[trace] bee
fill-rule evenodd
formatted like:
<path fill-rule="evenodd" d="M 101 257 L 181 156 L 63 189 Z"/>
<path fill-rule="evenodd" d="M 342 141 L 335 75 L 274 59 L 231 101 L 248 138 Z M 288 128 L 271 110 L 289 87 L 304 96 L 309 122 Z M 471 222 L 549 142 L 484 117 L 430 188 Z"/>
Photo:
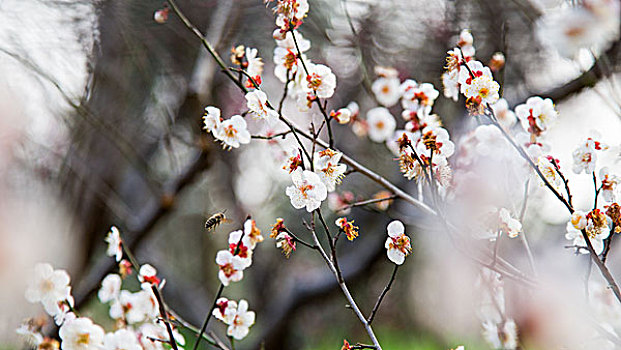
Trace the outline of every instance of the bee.
<path fill-rule="evenodd" d="M 208 218 L 205 224 L 205 228 L 209 231 L 214 230 L 217 226 L 221 224 L 230 221 L 226 218 L 225 214 L 225 210 L 224 212 L 220 212 L 212 215 L 212 216 Z"/>

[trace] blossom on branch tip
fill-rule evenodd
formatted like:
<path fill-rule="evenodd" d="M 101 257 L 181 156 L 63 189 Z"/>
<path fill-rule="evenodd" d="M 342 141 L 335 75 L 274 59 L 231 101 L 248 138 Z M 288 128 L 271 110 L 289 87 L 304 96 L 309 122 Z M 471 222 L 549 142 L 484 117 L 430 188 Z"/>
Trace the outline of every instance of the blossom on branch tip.
<path fill-rule="evenodd" d="M 157 271 L 152 265 L 148 264 L 143 264 L 140 268 L 138 277 L 141 283 L 147 283 L 157 285 L 159 285 L 161 281 L 157 276 Z"/>
<path fill-rule="evenodd" d="M 214 133 L 219 126 L 221 122 L 221 112 L 219 108 L 212 106 L 205 107 L 205 112 L 203 116 L 204 125 L 203 129 L 204 129 L 208 132 Z"/>
<path fill-rule="evenodd" d="M 330 98 L 334 93 L 336 86 L 336 77 L 329 67 L 321 64 L 317 64 L 307 63 L 308 75 L 306 75 L 307 85 L 308 89 L 312 90 L 318 98 Z"/>
<path fill-rule="evenodd" d="M 216 130 L 214 134 L 214 137 L 222 142 L 223 148 L 238 148 L 242 144 L 248 144 L 251 138 L 247 128 L 246 120 L 239 115 L 233 115 L 230 119 L 224 120 Z"/>
<path fill-rule="evenodd" d="M 271 229 L 270 238 L 276 238 L 281 232 L 285 232 L 286 230 L 284 223 L 284 220 L 281 218 L 277 218 L 275 223 L 272 227 Z"/>
<path fill-rule="evenodd" d="M 308 170 L 296 169 L 291 175 L 293 185 L 286 188 L 286 193 L 290 198 L 291 203 L 294 208 L 299 209 L 306 207 L 307 212 L 311 212 L 320 207 L 322 201 L 326 199 L 327 195 L 327 188 L 318 175 Z"/>
<path fill-rule="evenodd" d="M 253 90 L 255 91 L 248 92 L 245 96 L 247 103 L 247 107 L 257 119 L 265 121 L 269 126 L 273 126 L 277 122 L 278 118 L 278 112 L 267 106 L 267 95 L 263 91 L 257 90 Z"/>
<path fill-rule="evenodd" d="M 123 255 L 122 246 L 122 242 L 119 230 L 115 226 L 111 226 L 110 230 L 106 236 L 105 241 L 108 245 L 106 252 L 106 256 L 114 256 L 117 262 L 119 262 Z"/>
<path fill-rule="evenodd" d="M 349 221 L 344 217 L 340 217 L 342 218 L 338 218 L 335 222 L 336 226 L 339 227 L 341 232 L 345 233 L 346 236 L 348 240 L 352 241 L 356 238 L 357 238 L 359 234 L 358 230 L 360 230 L 358 226 L 353 225 L 354 221 L 354 220 Z"/>
<path fill-rule="evenodd" d="M 394 263 L 398 265 L 402 265 L 406 257 L 411 253 L 412 249 L 409 237 L 405 233 L 405 228 L 402 222 L 398 220 L 395 220 L 388 224 L 387 229 L 388 237 L 385 243 L 385 247 L 387 251 L 388 258 Z"/>
<path fill-rule="evenodd" d="M 276 241 L 276 247 L 281 249 L 283 253 L 287 259 L 289 258 L 291 253 L 296 250 L 296 245 L 295 241 L 291 235 L 284 231 L 280 233 L 275 237 Z"/>
<path fill-rule="evenodd" d="M 230 233 L 228 241 L 229 245 L 229 252 L 235 256 L 241 258 L 243 262 L 242 269 L 248 268 L 252 263 L 252 252 L 250 237 L 245 234 L 242 230 L 238 230 Z"/>
<path fill-rule="evenodd" d="M 261 234 L 261 232 L 256 225 L 255 220 L 249 219 L 244 222 L 244 232 L 245 236 L 249 238 L 250 248 L 255 249 L 257 243 L 263 242 L 264 238 Z"/>

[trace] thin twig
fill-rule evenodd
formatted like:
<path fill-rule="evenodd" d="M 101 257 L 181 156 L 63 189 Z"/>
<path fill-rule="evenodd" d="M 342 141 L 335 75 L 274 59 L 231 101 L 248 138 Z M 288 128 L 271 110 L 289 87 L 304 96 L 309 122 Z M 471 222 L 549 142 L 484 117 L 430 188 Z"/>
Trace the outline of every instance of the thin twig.
<path fill-rule="evenodd" d="M 159 305 L 159 310 L 162 317 L 169 336 L 169 343 L 174 350 L 178 350 L 178 348 L 170 323 L 167 311 L 166 310 L 164 302 L 162 297 L 157 286 L 153 284 L 151 287 Z"/>
<path fill-rule="evenodd" d="M 395 279 L 397 271 L 400 265 L 395 264 L 391 277 L 389 281 L 378 298 L 374 307 L 373 308 L 371 313 L 367 320 L 368 323 L 371 324 L 385 296 L 390 289 L 392 284 Z"/>

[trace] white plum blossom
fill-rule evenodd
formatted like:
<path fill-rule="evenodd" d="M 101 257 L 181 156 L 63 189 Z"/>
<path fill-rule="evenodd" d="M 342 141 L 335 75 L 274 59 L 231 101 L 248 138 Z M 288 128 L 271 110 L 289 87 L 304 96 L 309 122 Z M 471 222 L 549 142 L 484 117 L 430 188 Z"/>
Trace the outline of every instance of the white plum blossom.
<path fill-rule="evenodd" d="M 227 330 L 227 335 L 237 340 L 240 340 L 247 336 L 250 327 L 255 323 L 255 313 L 252 311 L 248 311 L 248 305 L 247 300 L 241 299 L 238 303 L 234 316 L 231 321 Z"/>
<path fill-rule="evenodd" d="M 595 170 L 597 159 L 597 155 L 596 151 L 598 147 L 595 140 L 588 138 L 586 142 L 581 143 L 578 147 L 572 154 L 573 158 L 573 169 L 574 173 L 579 174 L 584 171 L 587 174 L 591 174 Z"/>
<path fill-rule="evenodd" d="M 216 307 L 212 310 L 212 315 L 217 319 L 228 325 L 231 324 L 236 315 L 237 307 L 237 301 L 226 299 L 228 298 L 220 297 L 216 302 Z"/>
<path fill-rule="evenodd" d="M 399 100 L 400 96 L 400 83 L 399 78 L 395 77 L 380 77 L 374 81 L 371 88 L 378 102 L 382 105 L 386 107 L 391 107 L 395 105 Z"/>
<path fill-rule="evenodd" d="M 80 317 L 64 323 L 59 330 L 59 335 L 62 341 L 62 350 L 101 350 L 103 346 L 104 335 L 104 331 L 102 327 L 93 323 L 89 318 L 84 317 Z"/>
<path fill-rule="evenodd" d="M 547 180 L 557 191 L 560 190 L 564 183 L 558 172 L 552 163 L 546 157 L 541 156 L 537 160 L 536 164 L 538 168 Z"/>
<path fill-rule="evenodd" d="M 214 137 L 222 142 L 224 148 L 238 148 L 242 144 L 248 144 L 251 138 L 247 128 L 246 120 L 239 115 L 235 115 L 228 119 L 223 121 L 214 133 Z"/>
<path fill-rule="evenodd" d="M 350 122 L 352 115 L 353 114 L 351 110 L 347 108 L 343 108 L 339 109 L 335 112 L 330 115 L 333 118 L 340 124 L 346 124 Z"/>
<path fill-rule="evenodd" d="M 487 67 L 483 65 L 480 61 L 472 60 L 466 63 L 469 69 L 467 69 L 464 67 L 459 69 L 459 75 L 458 80 L 460 85 L 460 89 L 461 93 L 466 94 L 467 90 L 474 82 L 477 78 L 486 77 L 493 80 L 493 76 L 491 70 Z"/>
<path fill-rule="evenodd" d="M 322 201 L 327 198 L 327 188 L 318 175 L 310 171 L 299 168 L 291 173 L 291 177 L 293 182 L 292 186 L 287 187 L 286 193 L 290 198 L 291 203 L 294 208 L 299 209 L 306 207 L 307 212 L 311 212 L 320 207 Z"/>
<path fill-rule="evenodd" d="M 574 246 L 577 247 L 584 248 L 576 251 L 583 254 L 588 254 L 587 245 L 585 241 L 581 231 L 575 228 L 571 221 L 566 225 L 567 233 L 565 234 L 565 238 L 572 241 Z M 589 235 L 589 239 L 594 250 L 597 255 L 601 254 L 604 248 L 604 244 L 603 240 L 609 236 L 610 231 L 606 228 L 600 230 L 599 233 L 592 235 L 594 236 Z"/>
<path fill-rule="evenodd" d="M 144 264 L 140 266 L 138 277 L 140 282 L 143 283 L 159 284 L 160 280 L 157 276 L 157 271 L 152 265 L 148 264 Z"/>
<path fill-rule="evenodd" d="M 501 208 L 498 213 L 499 213 L 499 217 L 501 225 L 501 229 L 511 238 L 515 238 L 521 233 L 522 229 L 522 225 L 519 220 L 512 217 L 509 211 L 505 208 Z"/>
<path fill-rule="evenodd" d="M 70 280 L 68 273 L 64 270 L 54 270 L 50 264 L 44 263 L 40 263 L 35 266 L 33 275 L 25 292 L 25 298 L 32 303 L 40 302 L 49 313 L 58 309 L 60 303 L 65 301 L 70 297 L 71 287 L 69 286 Z"/>
<path fill-rule="evenodd" d="M 300 59 L 306 60 L 306 56 L 302 54 L 301 58 L 298 58 L 295 49 L 290 48 L 276 47 L 274 51 L 274 64 L 275 62 L 274 74 L 282 83 L 286 83 L 289 78 L 290 80 L 293 76 L 290 74 L 294 74 L 298 71 L 298 67 L 300 64 Z"/>
<path fill-rule="evenodd" d="M 619 182 L 619 177 L 610 173 L 609 167 L 603 167 L 600 171 L 601 190 L 601 194 L 603 198 L 606 202 L 615 202 L 615 194 L 616 186 Z"/>
<path fill-rule="evenodd" d="M 54 318 L 55 324 L 59 326 L 63 324 L 67 320 L 74 318 L 75 316 L 71 311 L 74 305 L 74 300 L 73 296 L 69 295 L 66 300 L 57 302 L 56 304 L 50 304 L 45 306 L 45 309 L 48 314 Z"/>
<path fill-rule="evenodd" d="M 388 109 L 381 107 L 375 107 L 367 112 L 366 120 L 369 128 L 368 133 L 370 139 L 375 142 L 383 142 L 392 136 L 396 128 L 396 121 Z"/>
<path fill-rule="evenodd" d="M 103 344 L 103 350 L 143 350 L 139 342 L 136 334 L 131 330 L 127 328 L 123 328 L 111 333 L 105 334 Z"/>
<path fill-rule="evenodd" d="M 345 172 L 347 169 L 347 165 L 343 164 L 338 164 L 342 156 L 342 153 L 334 151 L 330 149 L 326 149 L 326 150 L 315 152 L 314 159 L 314 163 L 315 173 L 319 175 L 319 177 L 326 187 L 328 192 L 333 192 L 337 184 L 340 184 Z"/>
<path fill-rule="evenodd" d="M 253 90 L 255 91 L 248 92 L 245 96 L 247 102 L 247 106 L 250 111 L 259 119 L 265 121 L 269 126 L 273 126 L 277 122 L 278 118 L 278 113 L 274 110 L 268 107 L 267 102 L 267 96 L 264 91 L 257 90 Z"/>
<path fill-rule="evenodd" d="M 276 19 L 276 25 L 284 31 L 289 30 L 289 25 L 297 26 L 295 24 L 301 23 L 304 18 L 309 11 L 309 7 L 308 0 L 290 0 L 288 1 L 280 1 L 277 3 L 276 12 L 278 15 Z"/>
<path fill-rule="evenodd" d="M 483 322 L 483 338 L 495 349 L 513 350 L 517 348 L 518 344 L 518 340 L 517 327 L 515 323 L 511 318 L 503 322 L 497 323 L 490 321 Z"/>
<path fill-rule="evenodd" d="M 300 52 L 303 53 L 309 50 L 311 46 L 311 42 L 303 37 L 303 36 L 298 30 L 293 30 L 293 32 L 289 31 L 285 32 L 284 38 L 275 40 L 278 47 L 295 50 L 298 51 L 294 43 L 297 42 Z M 275 30 L 279 32 L 281 30 Z M 295 41 L 293 40 L 295 36 Z"/>
<path fill-rule="evenodd" d="M 248 268 L 252 263 L 252 254 L 253 252 L 251 246 L 252 245 L 250 237 L 241 230 L 230 232 L 228 241 L 229 245 L 229 249 L 230 253 L 237 257 L 241 258 L 243 262 L 241 266 L 242 270 Z"/>
<path fill-rule="evenodd" d="M 317 64 L 307 63 L 308 74 L 306 77 L 308 89 L 313 90 L 318 98 L 330 98 L 334 93 L 336 86 L 336 77 L 329 67 L 321 64 Z"/>
<path fill-rule="evenodd" d="M 429 158 L 431 157 L 431 153 L 433 153 L 433 158 L 449 158 L 454 152 L 455 148 L 454 144 L 450 139 L 448 131 L 441 127 L 428 127 L 423 129 L 421 137 L 416 146 L 416 150 L 418 154 Z"/>
<path fill-rule="evenodd" d="M 404 262 L 406 257 L 410 254 L 412 250 L 409 237 L 405 233 L 405 228 L 402 222 L 398 220 L 395 220 L 388 224 L 387 229 L 388 237 L 385 243 L 385 247 L 387 250 L 387 256 L 392 262 L 398 265 L 402 265 Z"/>
<path fill-rule="evenodd" d="M 570 222 L 576 230 L 581 230 L 586 228 L 588 222 L 587 221 L 587 215 L 588 214 L 583 211 L 577 210 L 572 214 Z"/>
<path fill-rule="evenodd" d="M 472 80 L 471 84 L 466 85 L 466 87 L 464 91 L 464 95 L 468 98 L 472 98 L 476 101 L 480 103 L 486 104 L 487 103 L 492 104 L 498 101 L 499 97 L 499 91 L 500 87 L 498 83 L 494 81 L 491 77 L 483 75 Z"/>
<path fill-rule="evenodd" d="M 261 235 L 261 231 L 257 228 L 255 220 L 249 219 L 244 222 L 244 232 L 245 236 L 249 237 L 249 245 L 250 249 L 255 249 L 256 245 L 264 240 L 263 236 Z"/>
<path fill-rule="evenodd" d="M 245 71 L 253 78 L 260 76 L 263 72 L 263 68 L 264 64 L 262 58 L 258 57 L 258 51 L 256 48 L 252 48 L 246 47 L 245 51 L 245 55 L 247 60 L 248 65 Z"/>
<path fill-rule="evenodd" d="M 442 81 L 444 89 L 443 90 L 444 96 L 451 99 L 456 102 L 459 98 L 460 86 L 458 78 L 459 76 L 459 70 L 454 70 L 452 71 L 447 71 L 442 74 Z"/>
<path fill-rule="evenodd" d="M 436 99 L 439 95 L 439 91 L 437 91 L 431 83 L 425 83 L 415 86 L 402 86 L 403 91 L 402 98 L 402 108 L 413 111 L 425 111 L 427 114 L 431 109 Z"/>
<path fill-rule="evenodd" d="M 110 317 L 116 320 L 121 319 L 125 319 L 130 324 L 137 324 L 156 317 L 158 313 L 156 300 L 151 290 L 149 289 L 143 290 L 133 293 L 127 290 L 121 290 L 118 298 L 112 301 L 109 312 Z"/>
<path fill-rule="evenodd" d="M 121 277 L 117 274 L 108 274 L 102 281 L 100 290 L 98 292 L 98 298 L 102 303 L 106 303 L 115 299 L 118 298 L 120 291 L 122 282 Z"/>
<path fill-rule="evenodd" d="M 205 112 L 203 118 L 204 125 L 204 129 L 208 132 L 214 132 L 219 126 L 221 122 L 221 112 L 219 108 L 212 106 L 205 107 Z"/>
<path fill-rule="evenodd" d="M 544 99 L 538 96 L 534 96 L 527 99 L 526 103 L 515 107 L 515 114 L 520 121 L 525 131 L 526 131 L 535 136 L 540 136 L 543 132 L 547 131 L 552 122 L 554 122 L 558 116 L 558 114 L 551 99 L 548 98 Z"/>
<path fill-rule="evenodd" d="M 123 255 L 122 248 L 122 241 L 120 237 L 120 233 L 118 229 L 114 226 L 112 226 L 105 239 L 108 244 L 107 250 L 106 252 L 107 256 L 114 256 L 117 262 L 121 260 Z"/>
<path fill-rule="evenodd" d="M 222 250 L 217 253 L 216 258 L 216 262 L 219 266 L 219 272 L 218 276 L 220 280 L 224 286 L 228 286 L 230 282 L 236 282 L 240 281 L 243 277 L 243 270 L 246 263 L 243 258 L 238 256 L 234 256 L 230 251 L 226 250 Z"/>

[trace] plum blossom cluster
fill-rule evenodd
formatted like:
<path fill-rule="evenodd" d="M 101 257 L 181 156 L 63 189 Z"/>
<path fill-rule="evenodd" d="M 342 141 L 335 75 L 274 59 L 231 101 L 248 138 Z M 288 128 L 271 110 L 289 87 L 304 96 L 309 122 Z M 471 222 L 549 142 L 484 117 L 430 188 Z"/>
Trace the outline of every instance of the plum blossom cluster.
<path fill-rule="evenodd" d="M 237 230 L 230 233 L 228 240 L 229 245 L 228 249 L 221 250 L 217 252 L 215 261 L 219 268 L 218 276 L 221 282 L 224 286 L 228 286 L 232 282 L 237 282 L 243 279 L 243 272 L 246 268 L 251 267 L 253 251 L 258 243 L 264 241 L 260 231 L 257 227 L 255 221 L 249 218 L 245 222 L 242 230 Z"/>
<path fill-rule="evenodd" d="M 293 207 L 297 209 L 305 208 L 309 212 L 316 210 L 327 197 L 328 192 L 333 192 L 338 184 L 340 184 L 348 167 L 344 164 L 340 164 L 341 153 L 328 148 L 322 151 L 315 152 L 313 156 L 313 165 L 314 171 L 303 169 L 302 154 L 294 150 L 294 156 L 290 157 L 284 167 L 291 175 L 292 185 L 286 188 L 286 193 L 290 200 Z"/>
<path fill-rule="evenodd" d="M 204 125 L 204 129 L 208 132 L 212 133 L 213 137 L 220 141 L 225 149 L 237 148 L 242 144 L 249 144 L 251 137 L 247 128 L 247 124 L 244 118 L 239 115 L 235 115 L 228 119 L 224 120 L 221 117 L 221 112 L 219 108 L 212 106 L 205 107 L 205 113 L 203 117 Z"/>
<path fill-rule="evenodd" d="M 249 328 L 255 323 L 255 313 L 252 311 L 248 311 L 248 304 L 246 300 L 242 299 L 238 302 L 224 298 L 219 298 L 216 303 L 216 307 L 212 313 L 213 316 L 227 325 L 227 335 L 237 340 L 240 340 L 246 337 L 249 332 Z"/>
<path fill-rule="evenodd" d="M 129 350 L 161 350 L 166 348 L 160 339 L 167 339 L 168 335 L 166 328 L 158 319 L 158 304 L 152 288 L 161 289 L 165 283 L 157 277 L 157 270 L 149 264 L 141 265 L 135 276 L 141 284 L 141 289 L 135 293 L 122 288 L 123 280 L 133 271 L 123 259 L 119 265 L 121 272 L 109 274 L 102 280 L 101 287 L 97 294 L 100 301 L 104 304 L 110 304 L 109 315 L 115 322 L 115 330 L 108 332 L 89 318 L 81 316 L 73 308 L 73 298 L 70 293 L 69 276 L 65 270 L 54 270 L 50 264 L 38 264 L 35 268 L 34 276 L 25 294 L 29 302 L 41 302 L 48 315 L 53 317 L 59 328 L 60 342 L 42 335 L 41 330 L 45 324 L 46 320 L 29 320 L 20 326 L 16 332 L 25 336 L 31 346 L 41 349 L 51 349 L 76 350 L 80 349 Z M 116 227 L 112 227 L 105 240 L 108 244 L 107 254 L 120 261 L 123 255 L 120 233 Z M 173 332 L 176 343 L 182 347 L 185 343 L 184 337 L 175 329 Z"/>

